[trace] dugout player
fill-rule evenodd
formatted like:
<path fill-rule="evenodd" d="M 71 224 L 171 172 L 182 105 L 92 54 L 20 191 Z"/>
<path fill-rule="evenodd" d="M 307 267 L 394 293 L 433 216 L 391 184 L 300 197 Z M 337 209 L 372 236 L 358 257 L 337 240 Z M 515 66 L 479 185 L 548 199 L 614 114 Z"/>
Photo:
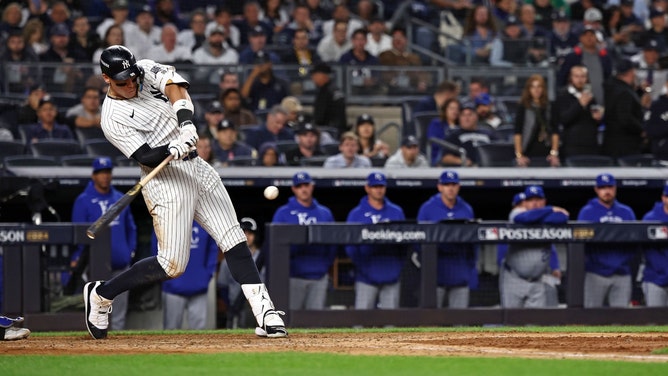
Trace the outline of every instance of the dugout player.
<path fill-rule="evenodd" d="M 447 293 L 448 308 L 467 308 L 469 304 L 470 288 L 477 286 L 477 248 L 470 244 L 438 244 L 437 306 L 442 307 Z M 472 207 L 458 195 L 460 188 L 458 173 L 447 170 L 441 174 L 437 186 L 439 192 L 423 203 L 418 212 L 417 220 L 427 222 L 437 222 L 445 220 L 469 220 L 474 218 L 474 213 Z"/>
<path fill-rule="evenodd" d="M 613 243 L 597 244 L 586 243 L 585 248 L 584 308 L 602 307 L 607 297 L 609 307 L 628 307 L 632 293 L 631 264 L 636 252 L 627 246 Z M 616 223 L 636 220 L 633 210 L 628 206 L 618 202 L 616 198 L 616 181 L 612 174 L 604 173 L 597 176 L 595 190 L 597 197 L 590 200 L 580 211 L 577 220 L 582 221 L 608 223 Z"/>
<path fill-rule="evenodd" d="M 407 247 L 403 245 L 382 244 L 384 245 L 346 245 L 345 250 L 355 266 L 355 309 L 395 309 L 399 308 L 400 288 L 400 275 L 407 256 Z M 386 198 L 386 176 L 379 172 L 373 172 L 367 176 L 367 182 L 364 188 L 367 194 L 361 199 L 359 204 L 348 213 L 347 223 L 354 223 L 373 224 L 392 221 L 405 220 L 403 209 Z"/>
<path fill-rule="evenodd" d="M 139 161 L 142 178 L 171 154 L 175 159 L 145 185 L 142 192 L 147 207 L 151 214 L 158 241 L 158 254 L 135 263 L 131 268 L 108 281 L 95 281 L 84 285 L 86 324 L 92 338 L 101 339 L 107 336 L 108 318 L 113 300 L 120 293 L 141 285 L 163 281 L 180 276 L 185 270 L 189 259 L 192 222 L 196 220 L 215 240 L 218 246 L 225 254 L 229 267 L 249 302 L 258 324 L 256 335 L 267 337 L 286 337 L 287 333 L 280 311 L 276 311 L 249 251 L 245 235 L 238 222 L 233 204 L 217 172 L 205 161 L 198 157 L 195 148 L 198 135 L 192 120 L 194 107 L 187 90 L 190 84 L 171 67 L 148 60 L 137 61 L 131 51 L 121 45 L 113 45 L 103 50 L 100 60 L 103 80 L 110 86 L 102 110 L 102 128 L 107 139 L 128 157 Z"/>
<path fill-rule="evenodd" d="M 664 307 L 668 306 L 668 246 L 664 243 L 655 243 L 651 247 L 644 248 L 644 265 L 642 289 L 645 297 L 645 302 L 648 307 Z M 668 184 L 663 189 L 661 201 L 656 203 L 652 209 L 644 215 L 643 221 L 655 221 L 668 222 Z"/>

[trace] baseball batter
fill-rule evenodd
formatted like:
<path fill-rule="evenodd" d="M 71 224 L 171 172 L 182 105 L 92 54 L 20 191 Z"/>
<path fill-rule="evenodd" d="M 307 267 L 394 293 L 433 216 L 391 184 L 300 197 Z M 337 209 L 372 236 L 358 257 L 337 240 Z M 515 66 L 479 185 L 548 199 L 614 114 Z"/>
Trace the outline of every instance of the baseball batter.
<path fill-rule="evenodd" d="M 162 281 L 180 276 L 186 268 L 189 257 L 192 221 L 197 221 L 214 239 L 219 248 L 223 251 L 234 278 L 239 282 L 257 320 L 256 335 L 268 337 L 284 337 L 288 334 L 280 315 L 285 313 L 276 310 L 260 277 L 247 245 L 245 234 L 240 228 L 232 202 L 217 172 L 205 161 L 198 157 L 195 150 L 198 134 L 192 121 L 193 105 L 187 92 L 189 83 L 171 67 L 148 60 L 137 61 L 131 51 L 123 46 L 115 45 L 104 49 L 100 59 L 102 75 L 109 88 L 102 110 L 102 127 L 106 138 L 128 157 L 140 162 L 142 178 L 171 154 L 175 159 L 144 186 L 143 194 L 147 207 L 153 218 L 154 229 L 158 240 L 158 255 L 146 258 L 134 264 L 130 269 L 108 281 L 96 281 L 85 284 L 84 295 L 87 327 L 92 337 L 99 340 L 106 337 L 112 301 L 118 294 L 141 285 Z"/>

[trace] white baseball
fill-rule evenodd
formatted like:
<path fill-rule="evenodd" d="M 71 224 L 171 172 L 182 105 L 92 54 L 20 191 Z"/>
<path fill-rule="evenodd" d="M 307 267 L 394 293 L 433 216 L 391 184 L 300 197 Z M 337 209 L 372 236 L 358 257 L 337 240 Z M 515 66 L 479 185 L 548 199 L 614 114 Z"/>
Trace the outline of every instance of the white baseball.
<path fill-rule="evenodd" d="M 272 186 L 267 186 L 264 191 L 264 197 L 269 200 L 272 200 L 278 197 L 279 193 L 279 189 L 275 186 L 271 185 Z"/>

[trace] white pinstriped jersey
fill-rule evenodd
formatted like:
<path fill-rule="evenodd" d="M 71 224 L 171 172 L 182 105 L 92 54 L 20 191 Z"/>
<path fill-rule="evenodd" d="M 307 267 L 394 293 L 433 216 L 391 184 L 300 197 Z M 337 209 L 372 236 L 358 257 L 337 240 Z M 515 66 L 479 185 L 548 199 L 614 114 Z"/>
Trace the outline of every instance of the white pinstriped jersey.
<path fill-rule="evenodd" d="M 166 84 L 170 80 L 176 83 L 188 83 L 176 73 L 174 67 L 160 64 L 150 60 L 141 60 L 136 64 L 145 70 L 144 81 L 136 97 L 129 99 L 115 99 L 107 96 L 102 105 L 101 124 L 105 137 L 125 155 L 129 157 L 146 142 L 152 148 L 168 144 L 172 140 L 177 139 L 179 135 L 178 125 L 175 113 L 170 102 L 164 92 Z"/>

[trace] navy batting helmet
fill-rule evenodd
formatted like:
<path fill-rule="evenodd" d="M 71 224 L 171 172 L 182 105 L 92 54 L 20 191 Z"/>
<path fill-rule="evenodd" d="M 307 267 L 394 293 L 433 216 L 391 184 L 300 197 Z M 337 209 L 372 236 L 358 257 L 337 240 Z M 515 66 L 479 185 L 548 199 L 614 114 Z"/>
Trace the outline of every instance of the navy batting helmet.
<path fill-rule="evenodd" d="M 124 80 L 143 75 L 143 70 L 136 64 L 136 60 L 132 52 L 126 47 L 119 45 L 112 45 L 103 51 L 100 58 L 100 65 L 102 73 L 114 80 Z"/>

